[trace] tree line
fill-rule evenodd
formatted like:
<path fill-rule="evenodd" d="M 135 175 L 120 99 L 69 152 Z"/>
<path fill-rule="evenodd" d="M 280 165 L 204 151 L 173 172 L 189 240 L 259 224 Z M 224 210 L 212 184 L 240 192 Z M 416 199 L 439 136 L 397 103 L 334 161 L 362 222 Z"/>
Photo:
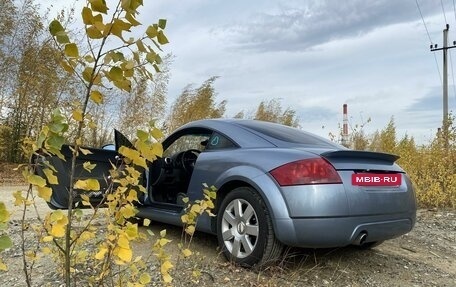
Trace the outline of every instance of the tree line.
<path fill-rule="evenodd" d="M 0 78 L 4 80 L 0 86 L 0 162 L 12 162 L 19 163 L 27 160 L 22 150 L 23 139 L 35 137 L 42 126 L 49 121 L 49 116 L 56 107 L 60 108 L 66 117 L 71 118 L 71 109 L 75 104 L 74 99 L 82 98 L 84 89 L 76 75 L 65 72 L 65 66 L 60 64 L 61 54 L 48 30 L 48 23 L 52 20 L 48 13 L 40 14 L 38 4 L 33 0 L 2 0 L 0 4 Z M 128 136 L 133 136 L 137 128 L 143 128 L 151 119 L 163 119 L 157 123 L 166 135 L 184 123 L 198 119 L 226 117 L 226 100 L 218 101 L 214 85 L 217 77 L 211 76 L 199 86 L 187 84 L 173 102 L 169 103 L 168 84 L 171 73 L 173 55 L 166 55 L 155 68 L 161 72 L 154 75 L 152 84 L 145 80 L 146 74 L 137 74 L 127 92 L 110 89 L 103 91 L 113 96 L 97 104 L 90 103 L 88 108 L 93 118 L 89 121 L 98 128 L 84 127 L 83 144 L 89 146 L 101 146 L 112 141 L 112 131 L 115 126 Z M 240 118 L 251 118 L 277 122 L 296 127 L 298 126 L 298 118 L 295 110 L 282 107 L 278 99 L 263 100 L 253 113 L 248 114 L 243 110 L 234 116 Z M 74 10 L 62 10 L 56 18 L 65 25 L 71 24 L 74 19 Z M 76 131 L 69 130 L 69 134 L 74 135 Z M 69 137 L 66 141 L 71 142 L 75 139 Z"/>

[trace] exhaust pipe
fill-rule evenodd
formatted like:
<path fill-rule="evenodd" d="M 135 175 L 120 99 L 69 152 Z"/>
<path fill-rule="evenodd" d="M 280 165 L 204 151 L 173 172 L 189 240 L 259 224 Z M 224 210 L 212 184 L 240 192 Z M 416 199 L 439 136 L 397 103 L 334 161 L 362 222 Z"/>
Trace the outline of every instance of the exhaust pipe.
<path fill-rule="evenodd" d="M 353 244 L 356 245 L 360 246 L 363 245 L 367 238 L 367 232 L 364 231 L 360 233 L 356 238 Z"/>

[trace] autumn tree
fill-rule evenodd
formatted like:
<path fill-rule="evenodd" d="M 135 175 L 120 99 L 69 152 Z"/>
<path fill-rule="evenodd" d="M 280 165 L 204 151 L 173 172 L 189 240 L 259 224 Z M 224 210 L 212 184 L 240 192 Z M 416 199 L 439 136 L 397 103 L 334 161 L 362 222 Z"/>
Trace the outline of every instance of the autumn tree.
<path fill-rule="evenodd" d="M 3 8 L 0 8 L 1 12 L 8 11 L 8 15 L 2 18 L 0 26 L 0 40 L 2 47 L 0 54 L 0 77 L 5 79 L 0 87 L 0 132 L 3 137 L 7 137 L 8 141 L 3 141 L 0 150 L 7 150 L 7 153 L 0 154 L 0 161 L 23 162 L 25 159 L 21 149 L 21 144 L 24 138 L 36 135 L 43 124 L 47 114 L 61 103 L 62 96 L 67 93 L 71 85 L 67 85 L 69 78 L 58 65 L 60 53 L 53 44 L 52 38 L 47 34 L 47 30 L 44 26 L 45 19 L 37 12 L 39 7 L 30 0 L 20 2 L 21 6 L 13 6 L 19 2 L 8 1 L 2 2 Z"/>
<path fill-rule="evenodd" d="M 154 120 L 163 119 L 165 114 L 167 91 L 170 74 L 170 68 L 172 57 L 171 53 L 165 57 L 159 67 L 161 73 L 157 73 L 153 78 L 151 82 L 147 81 L 143 75 L 138 76 L 133 83 L 133 87 L 130 93 L 126 96 L 120 96 L 121 99 L 120 104 L 120 113 L 121 117 L 118 120 L 118 125 L 123 134 L 130 138 L 134 137 L 138 128 L 142 129 L 146 127 L 149 121 Z"/>
<path fill-rule="evenodd" d="M 207 80 L 198 88 L 194 88 L 193 85 L 188 85 L 173 103 L 171 106 L 170 112 L 166 118 L 164 125 L 165 132 L 169 133 L 184 124 L 195 120 L 213 118 L 219 118 L 223 116 L 225 112 L 226 101 L 216 102 L 216 93 L 214 87 L 214 83 L 217 77 L 212 77 Z"/>
<path fill-rule="evenodd" d="M 288 107 L 284 111 L 283 109 L 279 100 L 280 99 L 273 99 L 268 101 L 262 101 L 258 106 L 255 114 L 254 119 L 259 120 L 273 122 L 282 124 L 293 127 L 299 127 L 299 120 L 296 115 L 296 111 Z"/>

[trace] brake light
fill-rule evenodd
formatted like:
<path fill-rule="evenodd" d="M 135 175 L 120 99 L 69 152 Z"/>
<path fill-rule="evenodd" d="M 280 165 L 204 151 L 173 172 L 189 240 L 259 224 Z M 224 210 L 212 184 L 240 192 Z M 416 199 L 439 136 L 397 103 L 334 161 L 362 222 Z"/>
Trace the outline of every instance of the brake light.
<path fill-rule="evenodd" d="M 313 158 L 293 162 L 283 165 L 269 172 L 281 186 L 301 185 L 318 184 L 331 184 L 342 183 L 340 176 L 332 165 L 324 159 L 320 158 Z"/>

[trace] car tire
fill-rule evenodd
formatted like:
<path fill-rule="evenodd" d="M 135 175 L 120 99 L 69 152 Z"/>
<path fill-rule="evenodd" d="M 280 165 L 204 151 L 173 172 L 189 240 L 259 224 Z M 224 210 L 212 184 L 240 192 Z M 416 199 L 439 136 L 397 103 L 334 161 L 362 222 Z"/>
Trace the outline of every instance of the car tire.
<path fill-rule="evenodd" d="M 263 266 L 271 264 L 277 261 L 283 250 L 283 245 L 276 238 L 274 234 L 272 223 L 268 210 L 264 202 L 260 196 L 253 188 L 247 187 L 240 187 L 233 190 L 226 195 L 218 209 L 217 220 L 217 236 L 219 245 L 226 258 L 231 261 L 244 267 Z"/>

